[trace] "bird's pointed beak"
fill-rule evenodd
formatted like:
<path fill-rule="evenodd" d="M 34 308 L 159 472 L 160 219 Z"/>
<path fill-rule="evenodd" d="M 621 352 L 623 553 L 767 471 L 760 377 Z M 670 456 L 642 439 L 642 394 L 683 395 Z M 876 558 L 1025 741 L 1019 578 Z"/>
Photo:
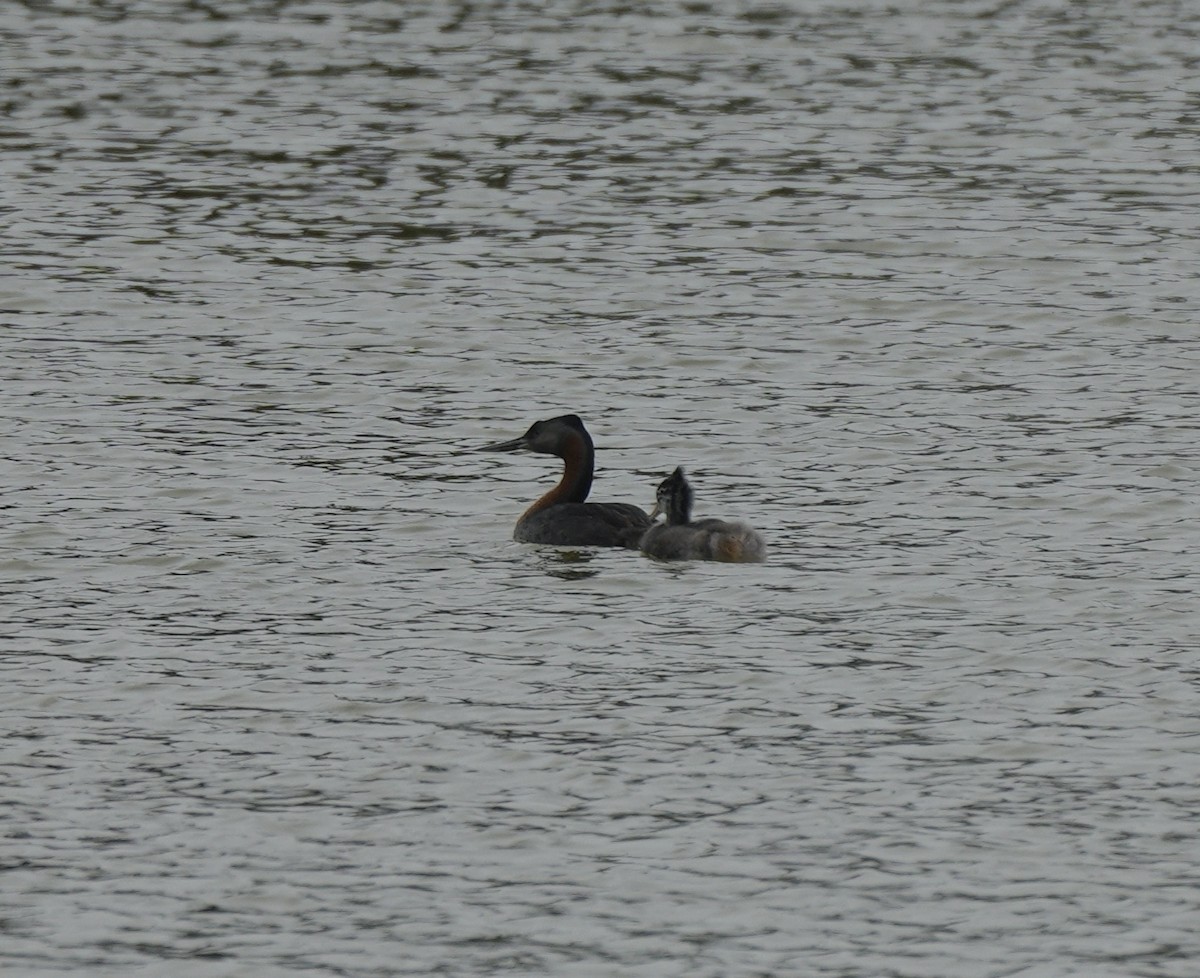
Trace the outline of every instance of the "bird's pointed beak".
<path fill-rule="evenodd" d="M 649 515 L 652 523 L 663 511 L 660 504 L 656 501 Z"/>
<path fill-rule="evenodd" d="M 509 452 L 519 450 L 525 447 L 526 442 L 524 435 L 517 438 L 502 442 L 482 446 L 474 450 L 481 452 Z"/>

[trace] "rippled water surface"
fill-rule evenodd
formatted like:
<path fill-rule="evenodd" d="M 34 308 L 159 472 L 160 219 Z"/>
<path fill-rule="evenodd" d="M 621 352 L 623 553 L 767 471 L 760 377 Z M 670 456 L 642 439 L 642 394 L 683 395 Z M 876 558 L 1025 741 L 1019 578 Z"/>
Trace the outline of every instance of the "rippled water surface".
<path fill-rule="evenodd" d="M 1200 965 L 1200 732 L 1196 578 L 1199 447 L 1200 13 L 1173 2 L 693 3 L 50 3 L 5 6 L 0 104 L 0 411 L 0 704 L 0 972 L 43 976 L 807 976 L 1192 978 Z M 472 452 L 567 410 L 585 417 L 600 449 L 595 498 L 652 503 L 654 485 L 678 463 L 694 475 L 698 514 L 746 518 L 770 541 L 762 566 L 657 563 L 627 551 L 555 551 L 511 542 L 513 519 L 557 474 L 552 458 Z"/>

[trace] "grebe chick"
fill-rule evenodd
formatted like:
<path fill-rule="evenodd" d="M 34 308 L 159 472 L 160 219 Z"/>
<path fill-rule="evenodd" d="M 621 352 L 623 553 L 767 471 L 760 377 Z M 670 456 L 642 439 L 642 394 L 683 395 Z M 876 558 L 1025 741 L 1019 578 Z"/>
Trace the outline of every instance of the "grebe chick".
<path fill-rule="evenodd" d="M 765 543 L 758 533 L 745 524 L 710 518 L 692 522 L 690 516 L 694 494 L 680 466 L 658 486 L 652 518 L 665 513 L 666 523 L 652 525 L 643 535 L 640 547 L 645 554 L 664 560 L 707 560 L 727 562 L 759 562 L 765 560 Z"/>
<path fill-rule="evenodd" d="M 636 549 L 651 520 L 645 511 L 635 505 L 623 503 L 585 503 L 592 484 L 595 452 L 592 440 L 578 415 L 566 415 L 534 423 L 522 437 L 483 447 L 480 451 L 505 451 L 524 450 L 557 456 L 564 461 L 564 469 L 560 482 L 530 506 L 517 521 L 513 537 L 518 542 L 575 546 L 609 546 Z"/>

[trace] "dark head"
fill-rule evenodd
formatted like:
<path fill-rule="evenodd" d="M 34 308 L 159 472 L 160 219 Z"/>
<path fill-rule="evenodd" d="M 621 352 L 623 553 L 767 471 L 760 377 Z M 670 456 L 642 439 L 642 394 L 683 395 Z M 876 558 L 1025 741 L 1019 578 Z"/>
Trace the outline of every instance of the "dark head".
<path fill-rule="evenodd" d="M 508 451 L 523 450 L 564 457 L 570 446 L 581 439 L 589 451 L 593 446 L 592 440 L 578 415 L 570 414 L 535 422 L 522 437 L 503 442 L 484 446 L 479 451 Z"/>
<path fill-rule="evenodd" d="M 651 515 L 652 519 L 659 514 L 665 514 L 668 526 L 689 523 L 693 499 L 693 491 L 687 480 L 682 467 L 677 467 L 672 474 L 662 481 L 656 490 L 656 503 Z"/>

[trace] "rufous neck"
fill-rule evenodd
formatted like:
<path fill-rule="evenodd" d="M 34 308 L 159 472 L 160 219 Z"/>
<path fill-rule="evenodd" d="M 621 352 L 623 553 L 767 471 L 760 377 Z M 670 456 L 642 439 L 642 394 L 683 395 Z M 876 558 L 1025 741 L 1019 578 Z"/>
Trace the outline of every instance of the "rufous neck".
<path fill-rule="evenodd" d="M 565 437 L 559 454 L 564 463 L 562 476 L 558 484 L 534 503 L 526 512 L 526 516 L 560 503 L 580 503 L 586 500 L 592 486 L 594 467 L 594 448 L 581 433 L 572 432 Z"/>

